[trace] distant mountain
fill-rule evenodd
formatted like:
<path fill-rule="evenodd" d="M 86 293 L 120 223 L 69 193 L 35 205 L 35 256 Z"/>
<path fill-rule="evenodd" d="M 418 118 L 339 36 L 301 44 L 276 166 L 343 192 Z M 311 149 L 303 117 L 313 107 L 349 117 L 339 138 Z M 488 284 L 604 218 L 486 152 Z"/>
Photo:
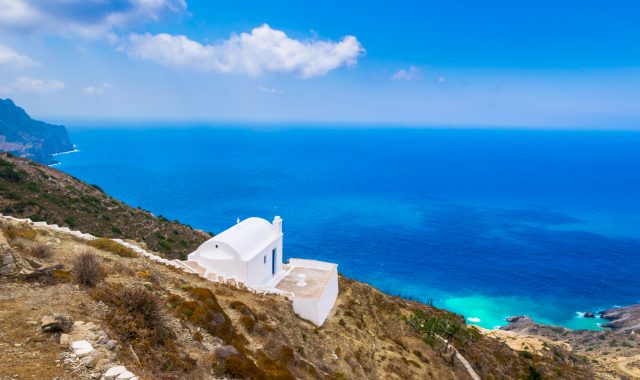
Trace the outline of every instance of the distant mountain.
<path fill-rule="evenodd" d="M 54 125 L 32 119 L 23 109 L 19 107 L 10 99 L 0 99 L 0 151 L 6 151 L 23 157 L 27 157 L 46 164 L 55 163 L 52 154 L 73 150 L 73 145 L 64 126 L 58 125 Z"/>

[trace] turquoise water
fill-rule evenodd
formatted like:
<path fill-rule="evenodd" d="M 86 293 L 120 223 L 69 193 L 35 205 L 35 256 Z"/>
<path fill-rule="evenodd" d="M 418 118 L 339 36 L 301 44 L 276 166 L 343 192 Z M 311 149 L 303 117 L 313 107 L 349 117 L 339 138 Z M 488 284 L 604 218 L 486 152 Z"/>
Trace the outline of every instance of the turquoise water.
<path fill-rule="evenodd" d="M 567 132 L 488 130 L 286 129 L 200 127 L 70 128 L 71 138 L 81 152 L 56 157 L 63 163 L 58 168 L 100 187 L 130 204 L 211 232 L 220 232 L 240 219 L 256 215 L 269 219 L 278 214 L 284 218 L 286 257 L 316 258 L 336 262 L 344 275 L 365 281 L 385 291 L 427 302 L 456 311 L 486 328 L 504 324 L 504 317 L 525 313 L 540 321 L 575 328 L 598 328 L 599 320 L 581 318 L 576 313 L 640 302 L 640 134 L 628 132 Z"/>

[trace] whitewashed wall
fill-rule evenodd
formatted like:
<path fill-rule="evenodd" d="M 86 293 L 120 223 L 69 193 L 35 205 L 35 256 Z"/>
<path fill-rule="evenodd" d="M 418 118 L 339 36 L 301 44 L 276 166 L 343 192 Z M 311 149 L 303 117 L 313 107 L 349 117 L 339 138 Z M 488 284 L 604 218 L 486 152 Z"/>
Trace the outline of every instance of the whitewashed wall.
<path fill-rule="evenodd" d="M 277 257 L 281 257 L 282 237 L 280 237 L 265 248 L 247 264 L 247 285 L 252 286 L 256 286 L 265 284 L 271 280 L 272 276 L 272 251 L 275 247 L 278 251 L 276 257 L 276 273 L 278 273 L 282 266 L 281 259 L 279 262 Z M 264 257 L 266 254 L 266 264 L 264 261 Z"/>
<path fill-rule="evenodd" d="M 337 269 L 335 265 L 327 263 L 317 262 L 318 263 L 326 264 L 332 268 L 329 280 L 326 287 L 320 297 L 315 299 L 305 298 L 294 298 L 292 303 L 295 312 L 303 318 L 312 322 L 317 326 L 322 326 L 329 314 L 337 298 L 338 292 L 338 284 Z"/>

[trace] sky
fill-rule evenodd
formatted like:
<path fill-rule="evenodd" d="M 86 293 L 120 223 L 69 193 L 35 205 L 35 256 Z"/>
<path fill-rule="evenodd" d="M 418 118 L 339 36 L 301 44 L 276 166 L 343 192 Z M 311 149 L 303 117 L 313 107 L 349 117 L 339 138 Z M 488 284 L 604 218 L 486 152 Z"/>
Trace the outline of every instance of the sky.
<path fill-rule="evenodd" d="M 521 2 L 491 0 L 481 1 L 342 1 L 305 2 L 297 1 L 117 0 L 0 0 L 0 98 L 11 98 L 37 118 L 70 124 L 84 122 L 250 123 L 255 124 L 542 128 L 551 129 L 640 129 L 640 3 L 635 0 L 581 0 Z"/>

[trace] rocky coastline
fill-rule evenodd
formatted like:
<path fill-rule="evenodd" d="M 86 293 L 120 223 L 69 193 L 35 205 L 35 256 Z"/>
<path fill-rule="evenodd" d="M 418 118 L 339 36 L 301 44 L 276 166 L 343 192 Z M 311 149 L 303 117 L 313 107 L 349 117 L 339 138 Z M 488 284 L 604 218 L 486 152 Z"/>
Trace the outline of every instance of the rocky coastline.
<path fill-rule="evenodd" d="M 601 325 L 602 327 L 609 328 L 613 330 L 631 331 L 633 332 L 640 333 L 640 304 L 636 304 L 624 307 L 617 307 L 598 312 L 600 318 L 610 321 Z"/>

